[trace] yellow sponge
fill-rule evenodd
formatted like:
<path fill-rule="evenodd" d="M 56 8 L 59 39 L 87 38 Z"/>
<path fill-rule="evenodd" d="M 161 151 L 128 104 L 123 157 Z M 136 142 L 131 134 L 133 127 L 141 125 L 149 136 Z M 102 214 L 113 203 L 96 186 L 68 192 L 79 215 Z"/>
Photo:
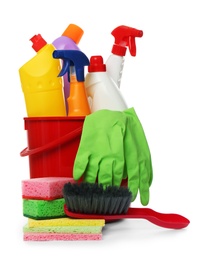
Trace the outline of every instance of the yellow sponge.
<path fill-rule="evenodd" d="M 103 226 L 101 227 L 105 226 L 105 220 L 103 219 L 73 219 L 65 217 L 66 218 L 58 218 L 41 220 L 37 220 L 29 218 L 28 221 L 28 226 L 31 227 L 35 227 L 60 226 Z"/>
<path fill-rule="evenodd" d="M 63 226 L 51 226 L 33 227 L 29 227 L 27 223 L 23 228 L 23 233 L 58 233 L 81 234 L 81 233 L 86 234 L 100 234 L 102 231 L 103 227 L 101 226 Z"/>

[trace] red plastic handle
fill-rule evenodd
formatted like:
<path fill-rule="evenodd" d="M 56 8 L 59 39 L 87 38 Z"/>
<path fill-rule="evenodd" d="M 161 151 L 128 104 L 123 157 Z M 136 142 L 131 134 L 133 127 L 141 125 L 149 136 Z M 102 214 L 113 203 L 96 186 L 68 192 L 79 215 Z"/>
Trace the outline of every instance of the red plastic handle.
<path fill-rule="evenodd" d="M 178 214 L 160 213 L 153 210 L 149 208 L 129 208 L 126 214 L 110 215 L 105 215 L 99 214 L 101 215 L 95 214 L 90 214 L 78 213 L 69 211 L 65 203 L 64 207 L 64 211 L 66 215 L 73 218 L 94 219 L 104 219 L 109 222 L 112 221 L 120 219 L 130 218 L 134 218 L 145 219 L 156 225 L 164 228 L 177 229 L 181 229 L 186 227 L 189 225 L 190 221 L 186 218 Z"/>
<path fill-rule="evenodd" d="M 29 148 L 28 147 L 24 149 L 20 152 L 20 156 L 28 156 L 42 152 L 46 151 L 47 150 L 51 149 L 58 145 L 62 143 L 68 142 L 75 138 L 79 136 L 81 136 L 82 132 L 82 127 L 79 127 L 71 132 L 57 139 L 42 146 L 34 149 L 29 150 Z"/>

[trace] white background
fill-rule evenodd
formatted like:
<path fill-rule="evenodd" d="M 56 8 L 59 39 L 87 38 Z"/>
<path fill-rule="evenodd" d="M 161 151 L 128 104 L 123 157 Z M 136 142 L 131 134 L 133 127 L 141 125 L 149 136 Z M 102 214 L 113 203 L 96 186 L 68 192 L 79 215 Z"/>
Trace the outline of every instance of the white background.
<path fill-rule="evenodd" d="M 200 234 L 201 230 L 200 219 L 200 181 L 201 113 L 200 91 L 201 85 L 200 75 L 201 65 L 201 44 L 200 29 L 201 21 L 199 0 L 173 0 L 163 1 L 159 0 L 121 1 L 62 1 L 42 0 L 28 1 L 21 0 L 15 1 L 8 0 L 0 3 L 1 14 L 0 19 L 1 30 L 0 51 L 1 86 L 0 97 L 1 128 L 0 132 L 1 156 L 0 170 L 1 178 L 1 222 L 0 236 L 1 242 L 0 259 L 11 259 L 12 254 L 22 260 L 51 259 L 107 259 L 111 257 L 115 259 L 184 259 L 201 259 Z M 24 242 L 22 228 L 26 221 L 22 214 L 21 180 L 29 178 L 28 158 L 22 158 L 19 154 L 22 149 L 26 147 L 27 141 L 22 118 L 26 115 L 24 99 L 19 78 L 18 69 L 35 54 L 29 39 L 34 35 L 40 33 L 50 43 L 61 34 L 70 23 L 75 23 L 84 29 L 84 35 L 79 45 L 80 49 L 89 57 L 97 54 L 103 56 L 104 60 L 108 58 L 114 41 L 111 31 L 119 25 L 126 25 L 143 30 L 144 34 L 142 38 L 136 40 L 137 50 L 137 57 L 131 57 L 127 51 L 121 89 L 129 105 L 134 107 L 142 123 L 150 146 L 153 162 L 154 174 L 149 207 L 161 212 L 171 212 L 180 214 L 188 218 L 191 222 L 187 228 L 182 230 L 168 230 L 154 225 L 145 220 L 132 219 L 106 225 L 103 231 L 103 241 L 37 242 Z M 138 197 L 132 206 L 141 207 Z"/>

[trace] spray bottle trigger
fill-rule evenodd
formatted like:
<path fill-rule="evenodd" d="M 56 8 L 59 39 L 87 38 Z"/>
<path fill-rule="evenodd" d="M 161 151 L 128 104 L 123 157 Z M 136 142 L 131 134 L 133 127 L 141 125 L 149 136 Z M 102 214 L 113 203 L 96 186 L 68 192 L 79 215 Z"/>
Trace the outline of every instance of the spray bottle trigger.
<path fill-rule="evenodd" d="M 132 37 L 128 37 L 128 41 L 127 45 L 129 49 L 129 51 L 131 55 L 132 56 L 136 56 L 136 47 L 135 36 L 133 40 Z"/>
<path fill-rule="evenodd" d="M 69 67 L 70 65 L 68 60 L 64 59 L 63 61 L 63 65 L 61 70 L 58 76 L 58 77 L 62 77 L 63 76 L 68 72 L 69 72 Z M 69 78 L 68 76 L 68 81 L 70 81 Z M 68 75 L 69 77 L 69 74 Z"/>
<path fill-rule="evenodd" d="M 68 76 L 70 73 L 70 66 L 74 66 L 75 68 L 77 82 L 83 82 L 84 80 L 84 66 L 88 66 L 89 64 L 89 60 L 86 55 L 82 52 L 78 50 L 54 50 L 52 56 L 53 54 L 53 58 L 62 59 L 63 61 L 63 67 L 59 75 L 62 76 L 66 73 L 68 72 Z M 68 78 L 68 79 L 70 83 L 69 76 Z"/>

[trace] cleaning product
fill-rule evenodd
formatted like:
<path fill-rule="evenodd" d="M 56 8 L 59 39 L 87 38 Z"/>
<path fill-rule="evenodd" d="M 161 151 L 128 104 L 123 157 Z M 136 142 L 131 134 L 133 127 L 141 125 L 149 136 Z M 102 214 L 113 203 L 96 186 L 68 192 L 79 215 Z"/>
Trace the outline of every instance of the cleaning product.
<path fill-rule="evenodd" d="M 94 219 L 73 219 L 67 217 L 63 218 L 59 218 L 40 220 L 28 219 L 28 223 L 23 227 L 24 241 L 40 241 L 44 240 L 48 241 L 53 240 L 98 240 L 102 239 L 102 230 L 105 225 L 105 220 L 101 219 L 96 220 Z"/>
<path fill-rule="evenodd" d="M 107 71 L 106 65 L 104 64 L 102 56 L 98 55 L 99 56 L 91 56 L 90 60 L 90 64 L 88 67 L 88 72 L 85 79 L 85 84 L 87 95 L 89 99 L 90 106 L 91 112 L 92 113 L 98 110 L 105 109 L 120 111 L 122 111 L 128 108 L 128 107 L 124 98 L 122 94 L 114 81 L 109 75 Z"/>
<path fill-rule="evenodd" d="M 60 218 L 48 219 L 42 220 L 28 219 L 28 225 L 30 228 L 37 227 L 57 227 L 66 226 L 64 227 L 71 226 L 102 226 L 102 228 L 105 224 L 105 220 L 103 219 L 75 219 L 69 218 L 65 216 L 66 217 Z"/>
<path fill-rule="evenodd" d="M 63 197 L 62 190 L 65 183 L 70 182 L 75 183 L 74 179 L 73 178 L 63 177 L 42 177 L 40 178 L 35 178 L 24 180 L 22 180 L 22 198 L 25 199 L 47 200 L 51 200 L 58 199 Z"/>
<path fill-rule="evenodd" d="M 102 229 L 102 226 L 80 226 L 79 227 L 79 223 L 77 220 L 78 224 L 78 225 L 76 225 L 70 226 L 72 225 L 66 226 L 57 226 L 33 227 L 29 227 L 27 223 L 23 228 L 23 232 L 26 233 L 65 233 L 78 234 L 80 233 L 91 234 L 89 233 L 94 234 L 101 233 Z M 86 220 L 86 225 L 87 225 L 87 221 Z M 58 220 L 60 219 L 59 217 Z"/>
<path fill-rule="evenodd" d="M 25 100 L 27 113 L 29 117 L 50 116 L 66 116 L 66 110 L 64 97 L 63 90 L 63 83 L 61 78 L 57 77 L 59 72 L 61 68 L 59 60 L 53 59 L 52 54 L 55 48 L 52 44 L 47 44 L 40 34 L 34 36 L 30 39 L 33 43 L 33 47 L 37 53 L 34 57 L 24 64 L 19 70 L 20 78 Z"/>
<path fill-rule="evenodd" d="M 69 24 L 68 26 L 62 34 L 62 35 L 53 41 L 52 43 L 58 51 L 59 50 L 79 50 L 78 44 L 80 41 L 83 35 L 84 31 L 78 26 L 74 24 Z M 63 77 L 63 82 L 64 86 L 63 87 L 65 100 L 66 102 L 66 108 L 68 107 L 67 100 L 68 96 L 69 98 L 70 89 L 67 72 Z"/>
<path fill-rule="evenodd" d="M 64 211 L 68 217 L 85 219 L 89 218 L 90 219 L 103 219 L 103 218 L 107 221 L 112 221 L 120 219 L 131 218 L 136 218 L 145 219 L 149 221 L 154 224 L 164 228 L 177 229 L 181 229 L 186 227 L 189 225 L 190 221 L 186 218 L 178 214 L 160 213 L 148 208 L 131 208 L 130 206 L 132 194 L 126 187 L 109 186 L 104 189 L 102 185 L 95 183 L 96 184 L 88 183 L 79 183 L 73 184 L 69 183 L 64 185 L 63 191 L 63 195 L 65 200 Z"/>
<path fill-rule="evenodd" d="M 64 233 L 33 233 L 25 232 L 23 238 L 24 241 L 68 241 L 87 240 L 102 240 L 102 233 L 100 234 L 96 234 L 86 233 L 88 234 L 82 233 L 78 234 Z"/>
<path fill-rule="evenodd" d="M 23 216 L 30 218 L 37 219 L 45 219 L 52 218 L 63 217 L 65 216 L 63 208 L 64 204 L 64 198 L 59 198 L 61 199 L 56 199 L 49 201 L 50 200 L 45 200 L 27 199 L 23 199 Z"/>
<path fill-rule="evenodd" d="M 27 140 L 27 147 L 23 149 L 20 153 L 21 157 L 27 156 L 29 161 L 29 172 L 30 178 L 47 177 L 72 177 L 72 173 L 75 156 L 80 142 L 80 138 L 82 133 L 83 124 L 85 117 L 70 117 L 67 116 L 63 117 L 24 117 L 24 129 L 26 130 Z"/>
<path fill-rule="evenodd" d="M 86 117 L 83 126 L 82 135 L 76 155 L 73 168 L 73 178 L 77 181 L 81 179 L 87 182 L 94 183 L 96 182 L 101 183 L 106 186 L 110 185 L 119 186 L 126 182 L 129 189 L 132 193 L 132 200 L 133 202 L 139 193 L 142 206 L 146 206 L 149 202 L 149 192 L 153 177 L 151 154 L 143 128 L 133 108 L 130 108 L 122 112 L 103 109 L 91 114 Z"/>
<path fill-rule="evenodd" d="M 121 25 L 123 26 L 119 26 L 113 30 L 111 34 L 115 37 L 115 42 L 112 48 L 112 53 L 106 61 L 107 71 L 113 80 L 114 80 L 118 87 L 120 87 L 122 74 L 124 65 L 125 57 L 127 48 L 128 46 L 131 56 L 136 56 L 136 47 L 135 38 L 138 37 L 142 37 L 143 35 L 143 31 L 131 27 L 125 26 Z"/>
<path fill-rule="evenodd" d="M 70 83 L 70 94 L 67 100 L 68 104 L 68 116 L 85 116 L 91 113 L 84 83 L 84 66 L 85 66 L 89 65 L 89 61 L 87 57 L 83 52 L 76 50 L 55 50 L 53 53 L 53 57 L 56 59 L 62 59 L 63 61 L 63 67 L 59 75 L 59 76 L 63 76 L 67 71 L 68 73 L 68 79 Z"/>

